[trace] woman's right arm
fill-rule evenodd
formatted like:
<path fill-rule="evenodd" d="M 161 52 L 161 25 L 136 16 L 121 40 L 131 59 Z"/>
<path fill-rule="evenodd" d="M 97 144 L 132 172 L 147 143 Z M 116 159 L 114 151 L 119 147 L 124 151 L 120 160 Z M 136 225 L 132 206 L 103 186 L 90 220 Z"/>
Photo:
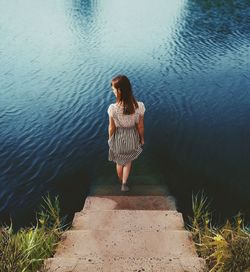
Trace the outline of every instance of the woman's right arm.
<path fill-rule="evenodd" d="M 138 132 L 139 132 L 141 146 L 142 145 L 144 144 L 144 115 L 139 115 L 139 121 L 137 125 Z"/>

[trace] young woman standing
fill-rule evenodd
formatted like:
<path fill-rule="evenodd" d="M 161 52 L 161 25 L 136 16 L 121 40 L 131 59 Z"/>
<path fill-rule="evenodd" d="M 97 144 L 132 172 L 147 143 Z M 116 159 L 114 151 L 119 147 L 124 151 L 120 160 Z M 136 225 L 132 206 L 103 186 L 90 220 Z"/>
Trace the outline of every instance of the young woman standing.
<path fill-rule="evenodd" d="M 131 84 L 128 78 L 124 75 L 119 75 L 112 79 L 111 84 L 112 89 L 116 98 L 116 103 L 110 104 L 107 111 L 109 116 L 109 123 L 108 130 L 109 138 L 108 142 L 109 148 L 109 153 L 108 160 L 116 162 L 116 168 L 118 176 L 122 184 L 120 189 L 123 191 L 128 191 L 129 189 L 126 183 L 131 169 L 132 161 L 138 157 L 142 151 L 142 147 L 144 144 L 144 117 L 145 107 L 143 103 L 136 100 L 133 94 Z"/>

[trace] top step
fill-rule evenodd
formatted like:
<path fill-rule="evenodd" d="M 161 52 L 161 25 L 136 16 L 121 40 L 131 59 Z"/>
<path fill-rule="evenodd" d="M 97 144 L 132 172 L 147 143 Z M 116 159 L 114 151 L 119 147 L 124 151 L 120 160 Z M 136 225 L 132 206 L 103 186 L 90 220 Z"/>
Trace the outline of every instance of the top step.
<path fill-rule="evenodd" d="M 113 177 L 105 177 L 101 176 L 94 179 L 91 183 L 89 190 L 88 195 L 128 195 L 165 195 L 169 194 L 165 179 L 163 176 L 159 175 L 155 176 L 141 175 L 134 175 L 130 176 L 127 182 L 129 187 L 129 191 L 123 192 L 121 190 L 121 184 L 116 175 L 111 176 Z"/>
<path fill-rule="evenodd" d="M 129 210 L 176 210 L 175 199 L 171 196 L 133 196 L 123 196 L 100 195 L 96 196 L 88 196 L 85 201 L 84 208 L 82 209 L 101 210 L 120 210 L 124 209 Z"/>

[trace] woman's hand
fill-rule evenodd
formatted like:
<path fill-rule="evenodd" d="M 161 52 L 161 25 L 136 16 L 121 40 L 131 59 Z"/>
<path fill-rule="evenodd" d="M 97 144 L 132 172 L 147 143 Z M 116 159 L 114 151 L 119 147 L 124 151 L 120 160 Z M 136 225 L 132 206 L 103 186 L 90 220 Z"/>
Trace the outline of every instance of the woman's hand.
<path fill-rule="evenodd" d="M 140 139 L 140 144 L 143 145 L 144 145 L 144 115 L 140 115 L 139 117 L 139 121 L 136 125 L 139 135 Z"/>
<path fill-rule="evenodd" d="M 144 145 L 144 138 L 141 138 L 140 141 L 141 145 Z"/>

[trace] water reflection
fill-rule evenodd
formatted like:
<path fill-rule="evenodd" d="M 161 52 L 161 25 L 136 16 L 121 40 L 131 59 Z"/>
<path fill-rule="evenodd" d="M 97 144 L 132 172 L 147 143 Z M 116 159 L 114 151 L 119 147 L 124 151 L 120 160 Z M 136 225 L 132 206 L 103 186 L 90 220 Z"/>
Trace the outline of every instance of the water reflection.
<path fill-rule="evenodd" d="M 73 26 L 71 30 L 77 33 L 83 40 L 87 39 L 91 39 L 92 34 L 93 35 L 96 28 L 97 19 L 99 15 L 98 8 L 98 4 L 100 4 L 96 1 L 90 0 L 76 0 L 78 1 L 73 1 L 71 8 L 70 15 L 71 22 Z"/>
<path fill-rule="evenodd" d="M 158 141 L 159 145 L 164 147 L 161 153 L 166 154 L 165 159 L 171 170 L 166 170 L 166 163 L 160 162 L 162 171 L 170 180 L 169 185 L 178 199 L 187 200 L 179 203 L 183 210 L 187 209 L 186 204 L 191 192 L 202 188 L 206 189 L 214 203 L 214 207 L 224 214 L 229 216 L 240 210 L 245 211 L 249 217 L 249 201 L 245 192 L 250 190 L 246 184 L 250 177 L 248 168 L 249 154 L 250 148 L 244 136 L 249 132 L 247 128 L 250 115 L 249 107 L 243 105 L 250 104 L 250 98 L 248 94 L 249 80 L 247 73 L 249 69 L 249 21 L 250 7 L 248 1 L 235 1 L 231 3 L 217 4 L 213 1 L 188 1 L 185 10 L 185 15 L 182 19 L 174 40 L 170 57 L 165 53 L 169 46 L 167 42 L 160 48 L 160 71 L 162 75 L 162 79 L 165 83 L 168 103 L 165 115 L 169 117 L 164 125 L 168 127 L 165 140 L 162 144 Z M 187 184 L 182 180 L 188 180 Z"/>
<path fill-rule="evenodd" d="M 249 178 L 248 164 L 250 151 L 248 141 L 250 134 L 248 122 L 250 116 L 249 103 L 249 32 L 250 26 L 248 20 L 249 6 L 247 1 L 234 1 L 227 4 L 216 4 L 212 1 L 171 1 L 159 0 L 155 6 L 149 1 L 62 1 L 10 2 L 6 0 L 0 2 L 1 50 L 0 85 L 0 132 L 0 217 L 6 217 L 10 211 L 19 222 L 35 205 L 42 194 L 47 190 L 60 191 L 66 211 L 78 209 L 91 182 L 97 181 L 114 182 L 114 165 L 107 163 L 107 107 L 114 100 L 109 81 L 116 73 L 125 73 L 132 80 L 135 96 L 146 104 L 145 133 L 146 143 L 143 156 L 135 164 L 133 175 L 145 175 L 148 179 L 165 181 L 182 211 L 190 209 L 191 191 L 204 187 L 217 202 L 217 207 L 226 213 L 232 208 L 248 210 L 249 200 L 245 189 Z M 229 193 L 220 194 L 225 187 L 230 188 Z M 234 196 L 235 203 L 229 203 Z"/>

